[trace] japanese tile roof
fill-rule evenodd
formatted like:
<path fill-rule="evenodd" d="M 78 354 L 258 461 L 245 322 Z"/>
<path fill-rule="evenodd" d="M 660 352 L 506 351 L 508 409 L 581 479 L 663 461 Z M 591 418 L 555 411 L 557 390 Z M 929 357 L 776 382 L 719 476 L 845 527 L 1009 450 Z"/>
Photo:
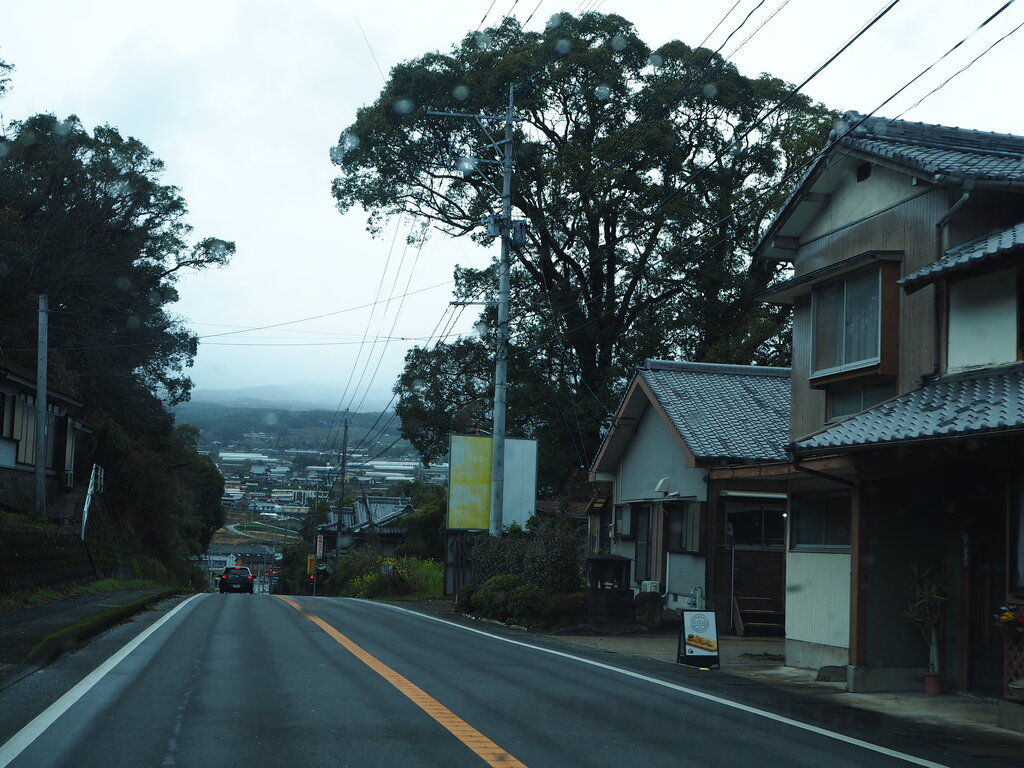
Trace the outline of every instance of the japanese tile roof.
<path fill-rule="evenodd" d="M 790 368 L 647 360 L 638 372 L 696 458 L 705 461 L 740 461 L 785 460 L 790 416 Z"/>
<path fill-rule="evenodd" d="M 910 293 L 940 278 L 953 273 L 970 270 L 983 263 L 988 263 L 1009 255 L 1016 251 L 1024 251 L 1024 221 L 1011 227 L 993 232 L 948 250 L 942 258 L 906 276 L 898 282 Z"/>
<path fill-rule="evenodd" d="M 404 514 L 412 509 L 410 499 L 394 497 L 367 497 L 369 512 L 375 527 L 389 524 L 394 522 Z M 359 530 L 368 527 L 367 505 L 358 500 L 354 507 L 355 523 L 351 526 L 351 530 Z"/>
<path fill-rule="evenodd" d="M 866 117 L 856 112 L 847 112 L 830 138 L 839 138 L 838 145 L 853 148 L 922 172 L 937 179 L 948 176 L 965 179 L 1000 181 L 1024 181 L 1024 136 L 1013 135 L 874 117 Z"/>
<path fill-rule="evenodd" d="M 920 388 L 892 399 L 793 444 L 794 454 L 837 453 L 852 449 L 921 440 L 985 434 L 1024 429 L 1024 362 L 1016 364 L 949 375 L 928 382 Z"/>
<path fill-rule="evenodd" d="M 865 116 L 854 110 L 844 114 L 831 133 L 828 141 L 773 219 L 754 251 L 755 255 L 773 251 L 773 242 L 802 206 L 817 205 L 806 196 L 838 158 L 848 155 L 854 160 L 865 160 L 888 166 L 935 185 L 958 185 L 967 180 L 991 186 L 1020 186 L 1024 181 L 1024 136 Z"/>

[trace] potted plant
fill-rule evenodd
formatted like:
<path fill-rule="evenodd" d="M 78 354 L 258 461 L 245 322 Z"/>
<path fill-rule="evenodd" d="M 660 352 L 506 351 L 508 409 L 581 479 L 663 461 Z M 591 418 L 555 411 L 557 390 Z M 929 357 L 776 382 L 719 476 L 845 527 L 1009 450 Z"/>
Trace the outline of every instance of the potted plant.
<path fill-rule="evenodd" d="M 998 612 L 994 616 L 996 626 L 1003 631 L 1007 638 L 1012 642 L 1019 639 L 1024 639 L 1024 606 L 1021 605 L 1009 604 L 1000 607 Z"/>
<path fill-rule="evenodd" d="M 944 618 L 946 598 L 944 581 L 929 570 L 920 570 L 914 565 L 909 591 L 906 615 L 920 631 L 929 649 L 929 658 L 928 671 L 925 675 L 925 687 L 927 692 L 933 695 L 941 692 L 941 674 L 939 641 Z"/>

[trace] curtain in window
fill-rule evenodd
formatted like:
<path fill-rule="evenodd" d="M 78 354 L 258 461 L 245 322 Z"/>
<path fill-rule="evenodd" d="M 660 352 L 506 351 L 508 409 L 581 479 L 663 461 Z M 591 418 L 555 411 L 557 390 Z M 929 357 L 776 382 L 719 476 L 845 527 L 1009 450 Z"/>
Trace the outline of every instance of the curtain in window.
<path fill-rule="evenodd" d="M 843 363 L 848 365 L 877 358 L 879 354 L 879 273 L 874 271 L 869 273 L 850 278 L 846 282 L 844 345 Z"/>

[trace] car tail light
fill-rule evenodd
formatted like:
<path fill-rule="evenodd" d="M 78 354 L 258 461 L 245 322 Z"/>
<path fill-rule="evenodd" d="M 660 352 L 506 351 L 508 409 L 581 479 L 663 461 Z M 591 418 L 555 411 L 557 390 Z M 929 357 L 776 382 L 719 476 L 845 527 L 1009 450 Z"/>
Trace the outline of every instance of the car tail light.
<path fill-rule="evenodd" d="M 223 580 L 226 580 L 227 578 L 227 574 L 221 574 L 220 578 Z"/>
<path fill-rule="evenodd" d="M 251 574 L 247 576 L 247 579 L 251 581 L 254 578 Z"/>

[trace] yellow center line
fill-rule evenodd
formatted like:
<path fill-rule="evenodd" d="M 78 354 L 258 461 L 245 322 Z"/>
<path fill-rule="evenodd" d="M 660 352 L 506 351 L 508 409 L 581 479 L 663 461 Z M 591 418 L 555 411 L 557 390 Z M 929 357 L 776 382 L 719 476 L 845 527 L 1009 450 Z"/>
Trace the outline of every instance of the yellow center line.
<path fill-rule="evenodd" d="M 493 768 L 528 768 L 523 763 L 460 718 L 406 678 L 389 667 L 317 616 L 307 612 L 295 601 L 279 595 L 274 595 L 293 607 L 366 665 L 385 679 L 432 718 L 446 729 Z"/>

